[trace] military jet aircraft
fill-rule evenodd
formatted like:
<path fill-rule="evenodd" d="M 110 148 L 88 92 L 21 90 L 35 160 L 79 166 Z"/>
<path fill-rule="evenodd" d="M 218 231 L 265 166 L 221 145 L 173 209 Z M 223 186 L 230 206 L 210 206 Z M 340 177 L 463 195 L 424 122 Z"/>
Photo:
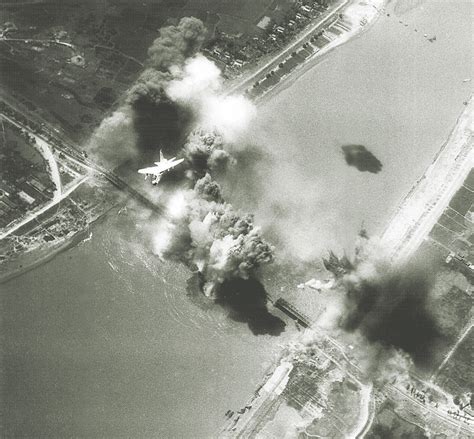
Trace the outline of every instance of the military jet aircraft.
<path fill-rule="evenodd" d="M 159 182 L 163 174 L 164 173 L 175 167 L 179 164 L 185 160 L 181 159 L 176 160 L 176 156 L 170 159 L 166 159 L 160 149 L 160 161 L 155 162 L 155 166 L 148 167 L 138 170 L 138 173 L 145 175 L 145 181 L 149 176 L 153 177 L 151 181 L 153 185 L 157 185 Z"/>

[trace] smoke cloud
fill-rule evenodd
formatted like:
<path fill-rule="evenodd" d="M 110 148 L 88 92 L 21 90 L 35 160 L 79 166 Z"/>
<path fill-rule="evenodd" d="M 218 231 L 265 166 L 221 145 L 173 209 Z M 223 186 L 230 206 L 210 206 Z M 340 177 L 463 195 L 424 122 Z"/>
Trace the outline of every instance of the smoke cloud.
<path fill-rule="evenodd" d="M 273 261 L 273 248 L 264 240 L 258 227 L 254 227 L 252 215 L 237 213 L 231 205 L 223 201 L 219 185 L 207 173 L 203 178 L 199 179 L 192 190 L 176 193 L 170 200 L 168 206 L 169 220 L 161 226 L 154 238 L 154 250 L 159 256 L 180 261 L 190 268 L 198 270 L 203 280 L 203 291 L 209 297 L 215 298 L 216 288 L 221 286 L 226 281 L 236 278 L 248 279 L 255 276 L 259 266 Z"/>
<path fill-rule="evenodd" d="M 159 104 L 162 100 L 166 99 L 166 94 L 164 89 L 168 81 L 172 80 L 172 75 L 168 72 L 164 72 L 158 71 L 152 68 L 148 68 L 142 72 L 142 73 L 135 83 L 127 93 L 126 102 L 133 107 L 138 102 L 141 100 L 146 100 L 152 103 Z"/>
<path fill-rule="evenodd" d="M 225 145 L 222 136 L 215 132 L 207 132 L 201 129 L 196 129 L 188 137 L 183 149 L 182 154 L 186 161 L 188 168 L 187 176 L 193 180 L 203 177 L 207 173 L 220 173 L 226 170 L 228 166 L 234 163 L 232 156 L 224 149 Z"/>
<path fill-rule="evenodd" d="M 181 66 L 186 59 L 198 52 L 205 38 L 206 30 L 201 20 L 193 17 L 185 17 L 180 20 L 178 25 L 161 28 L 159 37 L 153 43 L 148 51 L 148 65 L 155 70 L 162 71 L 166 71 L 173 66 Z"/>
<path fill-rule="evenodd" d="M 223 282 L 217 289 L 216 294 L 216 303 L 222 306 L 229 311 L 229 317 L 236 321 L 247 323 L 253 334 L 258 335 L 269 334 L 275 336 L 280 335 L 284 330 L 285 324 L 282 320 L 268 312 L 266 292 L 261 282 L 254 278 L 247 279 L 235 278 Z"/>
<path fill-rule="evenodd" d="M 284 329 L 285 325 L 283 321 L 268 312 L 266 292 L 258 277 L 260 267 L 273 261 L 273 247 L 264 240 L 258 227 L 254 225 L 252 215 L 239 213 L 230 204 L 225 202 L 219 185 L 207 172 L 203 177 L 198 179 L 192 189 L 174 191 L 167 201 L 167 216 L 159 221 L 153 229 L 153 251 L 158 257 L 181 262 L 197 275 L 199 289 L 207 297 L 227 310 L 231 319 L 248 324 L 250 330 L 256 335 L 264 334 L 279 335 Z"/>
<path fill-rule="evenodd" d="M 186 265 L 199 279 L 199 285 L 202 293 L 229 311 L 231 319 L 247 323 L 254 334 L 278 334 L 285 328 L 282 321 L 268 313 L 266 306 L 267 300 L 265 289 L 258 279 L 259 267 L 273 261 L 273 248 L 262 236 L 260 229 L 254 225 L 254 216 L 236 211 L 224 198 L 221 187 L 210 175 L 221 175 L 235 162 L 226 148 L 246 130 L 255 113 L 254 105 L 242 96 L 229 96 L 224 94 L 221 73 L 215 64 L 197 53 L 204 39 L 206 31 L 202 23 L 194 18 L 183 18 L 177 26 L 165 27 L 149 49 L 147 67 L 128 92 L 123 106 L 101 125 L 96 134 L 98 148 L 104 155 L 114 151 L 118 159 L 129 158 L 134 151 L 134 160 L 141 163 L 155 158 L 159 148 L 185 159 L 179 169 L 173 171 L 174 184 L 170 185 L 162 181 L 160 188 L 160 198 L 166 208 L 167 214 L 142 229 L 151 231 L 153 252 L 160 258 L 178 261 Z M 123 149 L 120 136 L 132 145 Z"/>
<path fill-rule="evenodd" d="M 167 95 L 174 101 L 190 109 L 197 117 L 196 123 L 205 131 L 216 131 L 220 133 L 226 142 L 234 142 L 248 128 L 249 124 L 256 114 L 256 109 L 250 101 L 241 95 L 225 95 L 222 90 L 223 86 L 221 72 L 213 62 L 201 55 L 197 55 L 186 61 L 183 68 L 180 72 L 176 71 L 175 75 L 180 79 L 172 79 L 167 88 Z"/>
<path fill-rule="evenodd" d="M 188 109 L 178 107 L 166 94 L 166 86 L 174 77 L 172 70 L 178 74 L 187 58 L 194 55 L 199 50 L 206 35 L 206 29 L 201 21 L 192 17 L 183 17 L 177 26 L 163 27 L 148 51 L 147 67 L 128 91 L 120 108 L 102 122 L 92 137 L 89 150 L 100 161 L 116 164 L 123 162 L 131 158 L 149 160 L 153 153 L 157 153 L 159 148 L 170 149 L 180 141 L 192 117 Z M 143 158 L 143 152 L 152 152 L 147 154 Z"/>
<path fill-rule="evenodd" d="M 133 122 L 133 115 L 131 110 L 128 106 L 123 106 L 104 119 L 89 141 L 88 150 L 91 155 L 95 156 L 98 160 L 114 167 L 118 165 L 122 162 L 136 155 L 135 147 L 137 140 L 137 135 L 134 129 Z"/>
<path fill-rule="evenodd" d="M 430 295 L 433 279 L 429 271 L 413 264 L 394 267 L 384 256 L 383 250 L 377 242 L 363 239 L 357 251 L 353 269 L 342 278 L 347 291 L 344 316 L 341 321 L 341 327 L 350 332 L 358 331 L 368 342 L 373 343 L 384 349 L 377 354 L 380 357 L 386 356 L 386 351 L 401 350 L 410 356 L 416 366 L 422 369 L 428 369 L 432 364 L 437 347 L 442 340 L 443 336 L 430 310 Z M 374 358 L 376 362 L 381 359 Z"/>

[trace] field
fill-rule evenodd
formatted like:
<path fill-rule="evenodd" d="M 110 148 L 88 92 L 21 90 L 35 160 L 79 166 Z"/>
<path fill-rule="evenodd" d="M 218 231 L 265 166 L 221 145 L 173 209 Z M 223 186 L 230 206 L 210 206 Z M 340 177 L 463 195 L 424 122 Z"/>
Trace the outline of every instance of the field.
<path fill-rule="evenodd" d="M 458 340 L 460 336 L 472 321 L 473 313 L 474 271 L 472 267 L 474 263 L 474 227 L 473 223 L 474 183 L 474 171 L 472 170 L 457 193 L 456 193 L 431 231 L 428 238 L 422 244 L 415 255 L 416 264 L 425 267 L 433 273 L 430 299 L 428 306 L 437 324 L 440 334 L 431 364 L 431 373 L 435 372 L 442 362 L 446 355 Z M 463 369 L 451 362 L 456 361 L 451 357 L 446 368 Z M 448 386 L 450 390 L 456 388 L 454 384 Z M 450 382 L 451 378 L 444 377 L 445 382 Z"/>
<path fill-rule="evenodd" d="M 454 196 L 434 227 L 430 234 L 430 239 L 438 245 L 440 251 L 446 258 L 451 251 L 454 257 L 452 260 L 452 265 L 466 265 L 474 263 L 474 252 L 472 248 L 474 233 L 473 221 L 474 205 L 474 170 L 471 170 L 463 185 Z"/>
<path fill-rule="evenodd" d="M 437 379 L 437 384 L 452 394 L 457 395 L 474 391 L 473 382 L 474 384 L 474 371 L 472 367 L 472 352 L 474 345 L 474 331 L 472 327 L 469 332 L 461 343 L 457 348 L 455 352 L 449 361 L 441 371 Z"/>
<path fill-rule="evenodd" d="M 22 217 L 27 212 L 32 211 L 42 203 L 52 199 L 55 187 L 49 176 L 48 164 L 34 146 L 30 139 L 24 136 L 1 117 L 0 124 L 0 166 L 2 173 L 0 180 L 0 228 L 5 227 L 12 222 Z"/>
<path fill-rule="evenodd" d="M 38 0 L 25 2 L 5 2 L 0 8 L 0 32 L 4 32 L 0 44 L 0 70 L 1 92 L 25 103 L 36 110 L 41 117 L 66 132 L 76 142 L 85 143 L 94 129 L 111 109 L 119 102 L 125 91 L 134 81 L 144 66 L 148 48 L 159 34 L 159 29 L 163 26 L 176 23 L 183 16 L 196 16 L 204 22 L 208 30 L 208 39 L 212 38 L 216 28 L 225 35 L 250 38 L 263 32 L 257 25 L 262 17 L 267 16 L 275 20 L 281 19 L 292 4 L 291 0 L 117 0 L 102 2 L 91 0 L 70 0 L 60 1 Z"/>
<path fill-rule="evenodd" d="M 376 414 L 374 421 L 370 430 L 365 437 L 368 439 L 396 439 L 400 438 L 423 439 L 427 437 L 422 429 L 415 425 L 411 424 L 398 416 L 394 411 L 394 407 L 392 403 L 386 402 L 381 405 Z"/>

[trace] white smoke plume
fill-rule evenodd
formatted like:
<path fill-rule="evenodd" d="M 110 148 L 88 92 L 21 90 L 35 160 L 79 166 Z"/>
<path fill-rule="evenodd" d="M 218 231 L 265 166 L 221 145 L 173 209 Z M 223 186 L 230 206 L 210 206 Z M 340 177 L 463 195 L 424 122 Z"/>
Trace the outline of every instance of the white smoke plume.
<path fill-rule="evenodd" d="M 241 95 L 226 95 L 223 91 L 223 83 L 221 72 L 215 64 L 200 54 L 187 60 L 182 69 L 175 69 L 173 72 L 176 78 L 169 83 L 165 91 L 171 100 L 191 109 L 196 116 L 198 126 L 207 131 L 215 131 L 222 135 L 225 142 L 235 142 L 248 128 L 251 121 L 256 115 L 255 106 L 248 99 Z"/>
<path fill-rule="evenodd" d="M 157 228 L 153 238 L 155 253 L 161 257 L 178 260 L 192 269 L 197 269 L 202 276 L 204 283 L 203 289 L 206 295 L 213 297 L 217 287 L 227 280 L 235 278 L 247 279 L 254 275 L 260 266 L 273 261 L 273 249 L 262 237 L 259 228 L 254 226 L 252 216 L 235 211 L 231 205 L 223 201 L 219 186 L 207 173 L 203 178 L 199 179 L 192 190 L 178 192 L 168 201 L 168 220 L 161 222 Z"/>

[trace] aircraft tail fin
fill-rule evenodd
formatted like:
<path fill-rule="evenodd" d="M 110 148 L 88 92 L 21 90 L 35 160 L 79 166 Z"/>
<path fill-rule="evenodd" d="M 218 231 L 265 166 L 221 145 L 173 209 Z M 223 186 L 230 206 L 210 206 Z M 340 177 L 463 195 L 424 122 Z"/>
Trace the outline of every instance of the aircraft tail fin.
<path fill-rule="evenodd" d="M 160 161 L 164 161 L 165 159 L 163 154 L 161 150 L 160 151 Z"/>

